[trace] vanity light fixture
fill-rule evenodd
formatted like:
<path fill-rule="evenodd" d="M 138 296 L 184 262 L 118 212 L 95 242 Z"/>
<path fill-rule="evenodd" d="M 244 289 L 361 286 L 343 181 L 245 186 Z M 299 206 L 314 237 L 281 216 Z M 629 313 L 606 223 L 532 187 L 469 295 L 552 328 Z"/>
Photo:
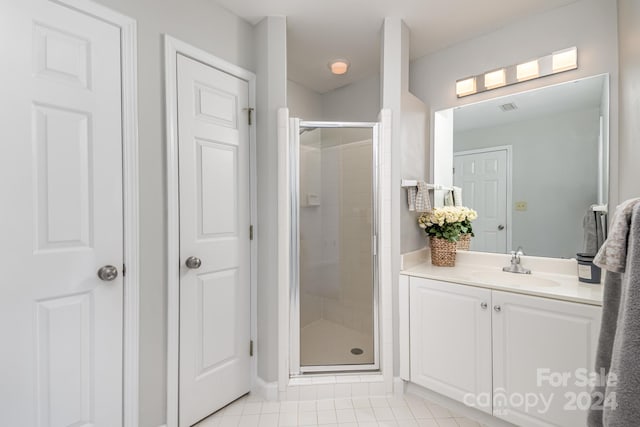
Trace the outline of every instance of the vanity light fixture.
<path fill-rule="evenodd" d="M 456 93 L 458 97 L 462 97 L 476 93 L 476 77 L 471 77 L 469 78 L 456 81 Z"/>
<path fill-rule="evenodd" d="M 506 85 L 506 78 L 505 69 L 501 67 L 501 69 L 485 73 L 484 76 L 484 85 L 486 89 L 492 89 L 500 87 Z"/>
<path fill-rule="evenodd" d="M 555 52 L 552 55 L 552 67 L 553 73 L 560 72 L 577 68 L 577 48 L 575 47 L 570 48 Z"/>
<path fill-rule="evenodd" d="M 539 64 L 538 59 L 521 64 L 516 65 L 516 77 L 519 82 L 528 80 L 539 77 Z"/>
<path fill-rule="evenodd" d="M 328 64 L 329 68 L 333 74 L 338 75 L 342 75 L 346 74 L 348 70 L 350 65 L 349 61 L 348 61 L 344 59 L 336 59 Z"/>
<path fill-rule="evenodd" d="M 566 48 L 536 59 L 486 72 L 479 75 L 467 77 L 456 81 L 456 94 L 458 98 L 534 79 L 543 77 L 562 72 L 577 69 L 577 47 Z"/>

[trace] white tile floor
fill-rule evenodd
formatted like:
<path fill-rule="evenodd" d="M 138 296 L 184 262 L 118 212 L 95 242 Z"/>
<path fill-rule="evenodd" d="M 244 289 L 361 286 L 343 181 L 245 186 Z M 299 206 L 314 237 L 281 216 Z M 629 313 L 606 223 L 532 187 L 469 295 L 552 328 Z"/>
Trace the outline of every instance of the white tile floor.
<path fill-rule="evenodd" d="M 229 405 L 196 425 L 198 427 L 292 427 L 296 426 L 351 427 L 410 427 L 414 426 L 431 427 L 482 427 L 479 423 L 456 414 L 445 408 L 427 400 L 411 395 L 406 395 L 402 398 L 371 397 L 299 401 L 270 402 L 248 395 Z"/>

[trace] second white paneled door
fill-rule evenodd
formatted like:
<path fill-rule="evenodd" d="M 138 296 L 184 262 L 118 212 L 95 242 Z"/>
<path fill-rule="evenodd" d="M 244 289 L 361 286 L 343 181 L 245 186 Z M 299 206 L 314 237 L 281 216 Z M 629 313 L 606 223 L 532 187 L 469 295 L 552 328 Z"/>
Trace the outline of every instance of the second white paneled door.
<path fill-rule="evenodd" d="M 177 58 L 177 82 L 180 228 L 180 256 L 179 423 L 181 427 L 190 426 L 249 391 L 251 378 L 250 353 L 250 208 L 249 129 L 246 108 L 249 104 L 248 82 L 179 54 Z"/>
<path fill-rule="evenodd" d="M 2 270 L 0 289 L 0 426 L 77 426 L 114 427 L 122 425 L 123 255 L 121 56 L 119 28 L 53 1 L 27 0 L 2 2 L 0 16 L 0 36 L 3 58 L 0 104 L 0 263 Z"/>

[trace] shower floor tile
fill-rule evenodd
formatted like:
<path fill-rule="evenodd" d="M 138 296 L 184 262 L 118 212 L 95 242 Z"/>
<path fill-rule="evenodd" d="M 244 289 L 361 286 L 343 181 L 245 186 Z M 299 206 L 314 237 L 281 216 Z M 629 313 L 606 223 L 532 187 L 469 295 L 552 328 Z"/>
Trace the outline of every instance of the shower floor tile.
<path fill-rule="evenodd" d="M 374 360 L 373 349 L 373 335 L 368 335 L 327 320 L 321 319 L 301 328 L 300 365 L 304 366 L 356 364 L 372 364 Z M 355 355 L 350 352 L 355 348 L 363 349 L 363 354 Z"/>

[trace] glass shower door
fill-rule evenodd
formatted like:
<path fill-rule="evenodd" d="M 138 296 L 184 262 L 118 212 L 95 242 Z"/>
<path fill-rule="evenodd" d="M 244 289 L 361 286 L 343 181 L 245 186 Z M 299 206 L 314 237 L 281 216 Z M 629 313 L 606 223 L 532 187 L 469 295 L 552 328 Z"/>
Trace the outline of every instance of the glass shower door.
<path fill-rule="evenodd" d="M 377 301 L 376 266 L 374 249 L 376 229 L 376 146 L 377 128 L 375 124 L 362 124 L 301 122 L 297 158 L 297 224 L 299 335 L 300 349 L 299 356 L 300 372 L 356 370 L 377 369 Z"/>

